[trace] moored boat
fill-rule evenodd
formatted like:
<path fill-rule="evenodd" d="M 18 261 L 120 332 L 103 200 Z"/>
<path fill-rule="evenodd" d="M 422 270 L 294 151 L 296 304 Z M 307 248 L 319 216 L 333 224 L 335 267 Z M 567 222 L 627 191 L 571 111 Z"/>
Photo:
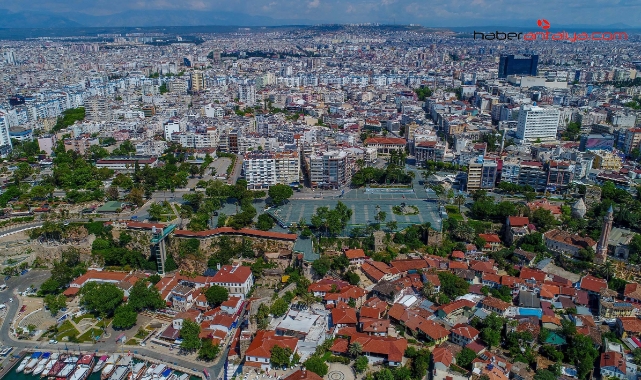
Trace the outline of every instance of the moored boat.
<path fill-rule="evenodd" d="M 66 364 L 65 360 L 66 362 L 67 355 L 61 355 L 57 362 L 55 363 L 54 364 L 52 368 L 46 376 L 50 377 L 54 377 L 63 369 Z"/>
<path fill-rule="evenodd" d="M 128 378 L 134 380 L 138 379 L 145 372 L 146 368 L 146 363 L 142 362 L 138 363 L 136 363 L 133 367 L 131 372 L 129 373 Z"/>
<path fill-rule="evenodd" d="M 24 373 L 27 374 L 31 373 L 35 368 L 39 361 L 42 355 L 42 352 L 35 352 L 31 355 L 31 359 L 24 368 Z"/>
<path fill-rule="evenodd" d="M 65 360 L 65 365 L 56 376 L 56 379 L 68 379 L 72 374 L 76 368 L 79 360 L 80 359 L 76 356 L 73 355 L 68 357 Z"/>
<path fill-rule="evenodd" d="M 49 373 L 58 360 L 60 355 L 57 353 L 53 353 L 50 358 L 49 362 L 46 365 L 44 369 L 41 373 L 41 377 L 47 377 Z"/>
<path fill-rule="evenodd" d="M 189 379 L 189 375 L 185 373 L 186 374 L 182 374 L 179 378 L 178 376 L 178 380 L 187 380 Z"/>
<path fill-rule="evenodd" d="M 84 380 L 88 377 L 92 370 L 95 364 L 95 356 L 92 354 L 86 354 L 81 357 L 78 361 L 77 367 L 73 374 L 71 375 L 70 380 Z"/>
<path fill-rule="evenodd" d="M 30 357 L 25 357 L 20 363 L 17 368 L 16 371 L 17 373 L 22 372 L 28 363 L 31 359 Z"/>
<path fill-rule="evenodd" d="M 160 375 L 160 379 L 163 380 L 168 380 L 169 376 L 173 373 L 173 369 L 169 368 L 166 368 Z"/>
<path fill-rule="evenodd" d="M 109 380 L 122 380 L 127 376 L 130 371 L 130 368 L 126 366 L 122 366 L 118 365 L 109 378 Z"/>
<path fill-rule="evenodd" d="M 40 361 L 37 364 L 33 372 L 34 375 L 40 375 L 44 370 L 46 366 L 51 359 L 51 353 L 47 352 L 45 352 L 41 357 Z"/>
<path fill-rule="evenodd" d="M 102 370 L 106 364 L 108 359 L 109 359 L 109 356 L 105 355 L 104 355 L 99 358 L 99 359 L 92 372 L 94 373 L 98 372 Z"/>
<path fill-rule="evenodd" d="M 159 378 L 161 373 L 163 373 L 167 367 L 166 365 L 162 364 L 158 364 L 152 373 L 153 378 Z"/>
<path fill-rule="evenodd" d="M 115 354 L 110 356 L 107 360 L 106 364 L 103 369 L 101 373 L 101 380 L 105 380 L 109 378 L 116 367 L 116 362 L 118 362 L 120 358 L 120 354 Z"/>

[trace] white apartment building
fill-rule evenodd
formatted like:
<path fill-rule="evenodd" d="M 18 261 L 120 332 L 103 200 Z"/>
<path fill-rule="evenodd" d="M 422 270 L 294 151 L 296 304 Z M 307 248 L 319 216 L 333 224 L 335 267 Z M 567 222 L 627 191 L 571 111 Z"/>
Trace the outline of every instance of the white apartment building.
<path fill-rule="evenodd" d="M 250 267 L 237 265 L 225 265 L 219 269 L 212 279 L 210 285 L 217 285 L 226 288 L 228 291 L 230 296 L 239 296 L 243 298 L 249 293 L 254 282 L 254 278 Z"/>
<path fill-rule="evenodd" d="M 171 141 L 179 144 L 184 147 L 200 149 L 201 148 L 217 148 L 219 144 L 219 138 L 216 127 L 208 127 L 206 133 L 188 132 L 177 132 L 171 134 Z"/>
<path fill-rule="evenodd" d="M 205 116 L 211 118 L 220 118 L 224 117 L 225 113 L 223 108 L 221 106 L 214 104 L 207 104 L 204 108 Z"/>
<path fill-rule="evenodd" d="M 181 123 L 170 121 L 164 125 L 164 134 L 165 140 L 171 140 L 172 134 L 180 131 L 180 124 Z"/>
<path fill-rule="evenodd" d="M 247 106 L 254 106 L 256 102 L 256 92 L 254 84 L 239 84 L 238 89 L 238 95 L 239 101 L 243 103 Z"/>
<path fill-rule="evenodd" d="M 521 105 L 517 127 L 517 138 L 521 141 L 552 140 L 556 139 L 559 122 L 560 114 L 559 110 L 554 108 L 545 108 L 534 105 Z"/>
<path fill-rule="evenodd" d="M 273 185 L 278 184 L 289 184 L 299 181 L 300 164 L 300 160 L 298 152 L 269 152 L 258 151 L 246 153 L 243 162 L 243 167 L 246 180 L 247 180 L 249 189 L 257 189 L 268 188 Z"/>
<path fill-rule="evenodd" d="M 0 110 L 0 154 L 5 157 L 12 149 L 11 140 L 9 134 L 9 126 L 10 128 L 9 118 L 6 111 Z"/>

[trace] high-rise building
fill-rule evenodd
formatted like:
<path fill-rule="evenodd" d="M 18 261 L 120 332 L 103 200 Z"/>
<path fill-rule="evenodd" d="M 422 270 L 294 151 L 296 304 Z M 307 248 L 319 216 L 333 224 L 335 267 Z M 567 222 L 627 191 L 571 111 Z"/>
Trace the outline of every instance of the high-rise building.
<path fill-rule="evenodd" d="M 13 50 L 7 50 L 3 52 L 3 58 L 4 62 L 10 65 L 14 65 L 16 64 L 16 60 L 15 55 Z"/>
<path fill-rule="evenodd" d="M 276 184 L 285 184 L 289 185 L 299 181 L 300 163 L 298 152 L 271 152 L 253 151 L 245 154 L 243 164 L 243 168 L 248 188 L 251 189 L 261 189 L 268 188 Z"/>
<path fill-rule="evenodd" d="M 482 189 L 493 189 L 496 182 L 498 165 L 496 160 L 484 158 L 482 155 L 477 158 L 471 159 L 468 165 L 468 169 L 467 190 L 470 191 Z"/>
<path fill-rule="evenodd" d="M 84 105 L 86 114 L 86 119 L 96 121 L 111 121 L 111 111 L 109 108 L 107 99 L 104 97 L 96 96 L 87 99 L 84 101 Z"/>
<path fill-rule="evenodd" d="M 641 128 L 632 128 L 625 131 L 624 150 L 627 155 L 632 155 L 633 151 L 640 148 L 641 142 Z"/>
<path fill-rule="evenodd" d="M 534 105 L 521 105 L 519 113 L 519 117 L 517 125 L 517 138 L 521 141 L 552 140 L 556 139 L 560 115 L 559 110 L 555 108 L 545 108 Z"/>
<path fill-rule="evenodd" d="M 308 161 L 308 171 L 309 177 L 312 187 L 327 188 L 339 188 L 348 184 L 351 180 L 352 171 L 350 167 L 347 153 L 343 151 L 331 151 L 320 154 L 310 154 Z"/>
<path fill-rule="evenodd" d="M 205 88 L 204 76 L 202 72 L 200 71 L 195 71 L 191 73 L 191 91 L 194 92 L 199 92 L 204 90 Z"/>
<path fill-rule="evenodd" d="M 9 131 L 10 125 L 8 116 L 4 110 L 0 110 L 0 156 L 4 157 L 9 153 L 10 153 L 12 149 L 12 145 L 11 140 L 9 135 Z"/>
<path fill-rule="evenodd" d="M 242 84 L 238 86 L 238 96 L 239 102 L 243 103 L 247 106 L 254 106 L 256 102 L 256 95 L 255 86 L 252 84 Z"/>
<path fill-rule="evenodd" d="M 510 75 L 522 75 L 535 76 L 537 75 L 538 55 L 501 55 L 499 64 L 498 73 L 498 78 L 506 78 Z"/>

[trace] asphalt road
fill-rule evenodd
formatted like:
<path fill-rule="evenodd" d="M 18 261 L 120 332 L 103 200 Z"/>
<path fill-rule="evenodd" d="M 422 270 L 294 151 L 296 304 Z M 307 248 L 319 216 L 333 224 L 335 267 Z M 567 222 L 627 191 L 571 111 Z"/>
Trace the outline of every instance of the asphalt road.
<path fill-rule="evenodd" d="M 86 352 L 96 351 L 113 353 L 122 351 L 123 347 L 115 342 L 116 337 L 94 344 L 75 344 L 67 343 L 49 344 L 45 342 L 40 342 L 21 340 L 15 340 L 10 337 L 10 328 L 19 308 L 19 303 L 16 298 L 16 294 L 25 290 L 32 285 L 38 287 L 50 276 L 49 271 L 43 270 L 33 270 L 22 276 L 15 276 L 6 281 L 8 288 L 0 293 L 0 303 L 6 303 L 8 310 L 4 321 L 0 329 L 0 342 L 4 345 L 14 347 L 14 354 L 24 349 L 30 349 L 65 350 L 74 351 L 78 350 Z M 135 347 L 127 346 L 124 350 L 129 351 L 168 363 L 191 369 L 198 372 L 207 367 L 206 363 L 198 364 L 172 356 L 171 357 L 145 347 Z M 207 368 L 215 379 L 225 364 L 223 359 L 216 365 Z M 125 333 L 129 335 L 135 334 L 135 327 Z M 8 301 L 13 298 L 13 302 Z"/>

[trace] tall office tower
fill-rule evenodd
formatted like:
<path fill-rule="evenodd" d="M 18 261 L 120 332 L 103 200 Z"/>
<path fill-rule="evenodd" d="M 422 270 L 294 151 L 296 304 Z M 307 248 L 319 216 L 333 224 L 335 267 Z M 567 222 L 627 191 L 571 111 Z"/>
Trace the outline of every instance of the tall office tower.
<path fill-rule="evenodd" d="M 482 189 L 493 189 L 495 185 L 496 181 L 498 165 L 495 159 L 486 159 L 482 156 L 477 157 L 479 158 L 471 159 L 468 165 L 468 169 L 467 190 L 470 191 Z"/>
<path fill-rule="evenodd" d="M 556 140 L 560 114 L 559 110 L 555 108 L 545 108 L 534 105 L 521 105 L 519 115 L 517 126 L 517 137 L 521 142 L 541 140 Z"/>
<path fill-rule="evenodd" d="M 5 111 L 0 109 L 0 156 L 4 157 L 12 151 L 12 145 L 9 133 L 10 124 L 8 115 Z"/>
<path fill-rule="evenodd" d="M 200 71 L 193 71 L 191 75 L 191 91 L 194 92 L 199 92 L 204 90 L 205 88 L 204 76 L 202 72 Z"/>
<path fill-rule="evenodd" d="M 248 106 L 253 106 L 256 102 L 256 95 L 255 86 L 252 84 L 242 84 L 238 86 L 238 97 L 240 102 L 244 103 Z"/>
<path fill-rule="evenodd" d="M 537 75 L 538 55 L 501 55 L 499 64 L 498 73 L 498 78 L 506 78 L 510 75 L 524 75 L 535 76 Z"/>
<path fill-rule="evenodd" d="M 16 63 L 15 55 L 13 50 L 7 50 L 3 52 L 3 58 L 4 62 L 10 65 L 15 65 Z"/>
<path fill-rule="evenodd" d="M 111 113 L 106 98 L 97 96 L 89 98 L 84 101 L 84 105 L 86 114 L 86 119 L 96 121 L 107 121 L 111 120 Z"/>

